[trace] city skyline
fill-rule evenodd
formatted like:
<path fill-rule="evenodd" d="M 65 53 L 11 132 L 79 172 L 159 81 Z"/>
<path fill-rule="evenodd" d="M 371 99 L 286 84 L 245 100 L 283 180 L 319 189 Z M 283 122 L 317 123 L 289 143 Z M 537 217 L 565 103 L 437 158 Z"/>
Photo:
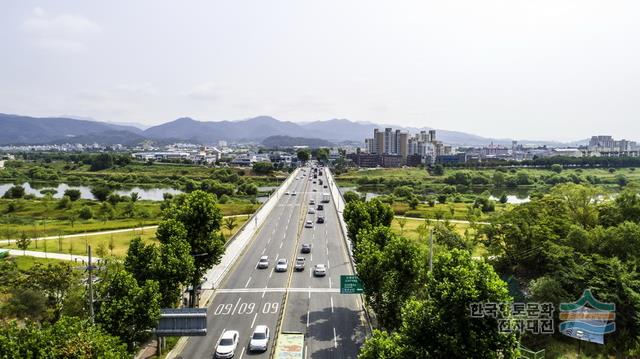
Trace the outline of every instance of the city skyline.
<path fill-rule="evenodd" d="M 454 2 L 427 4 L 416 2 L 327 2 L 303 5 L 289 1 L 230 3 L 199 2 L 187 7 L 174 7 L 152 1 L 95 3 L 52 2 L 47 0 L 4 4 L 0 13 L 0 38 L 9 56 L 0 57 L 0 112 L 34 116 L 72 115 L 117 122 L 135 122 L 152 125 L 187 116 L 203 121 L 237 120 L 265 115 L 296 123 L 344 117 L 354 121 L 406 127 L 428 127 L 471 133 L 486 137 L 570 141 L 581 140 L 598 133 L 636 140 L 640 138 L 637 77 L 640 47 L 634 39 L 640 34 L 640 26 L 634 19 L 640 4 L 626 0 L 604 8 L 596 1 L 538 2 L 534 4 L 524 1 Z"/>

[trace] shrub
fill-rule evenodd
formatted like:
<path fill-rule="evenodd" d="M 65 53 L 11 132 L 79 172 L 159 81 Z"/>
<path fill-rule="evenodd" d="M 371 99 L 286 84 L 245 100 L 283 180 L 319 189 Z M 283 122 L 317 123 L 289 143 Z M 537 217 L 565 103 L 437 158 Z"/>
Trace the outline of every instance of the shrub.
<path fill-rule="evenodd" d="M 92 219 L 94 215 L 90 207 L 85 206 L 80 210 L 78 215 L 80 219 L 87 220 Z"/>

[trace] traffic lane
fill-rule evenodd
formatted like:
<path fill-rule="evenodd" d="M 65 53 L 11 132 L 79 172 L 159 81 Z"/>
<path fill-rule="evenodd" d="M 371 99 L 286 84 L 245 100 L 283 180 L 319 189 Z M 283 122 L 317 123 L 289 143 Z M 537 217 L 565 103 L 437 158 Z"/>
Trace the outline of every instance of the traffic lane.
<path fill-rule="evenodd" d="M 222 288 L 235 288 L 245 284 L 247 280 L 251 275 L 256 266 L 257 262 L 264 251 L 265 245 L 268 245 L 274 236 L 273 233 L 277 231 L 281 222 L 287 220 L 288 213 L 285 209 L 289 202 L 289 198 L 283 196 L 270 214 L 270 216 L 276 218 L 275 222 L 267 220 L 257 232 L 254 239 L 249 242 L 249 247 L 243 255 L 236 260 L 235 266 L 223 283 Z"/>
<path fill-rule="evenodd" d="M 286 307 L 285 315 L 282 322 L 282 332 L 296 332 L 305 333 L 308 325 L 309 301 L 311 294 L 310 292 L 289 292 Z"/>
<path fill-rule="evenodd" d="M 267 325 L 271 331 L 275 329 L 282 301 L 283 293 L 223 293 L 217 294 L 207 312 L 207 337 L 190 337 L 189 342 L 182 354 L 186 358 L 208 358 L 212 357 L 219 338 L 225 330 L 238 330 L 240 337 L 235 357 L 241 358 L 243 354 L 260 354 L 258 353 L 248 353 L 248 346 L 252 332 L 256 325 Z M 271 335 L 269 346 L 273 345 L 273 333 Z M 263 357 L 268 358 L 268 352 L 262 353 Z"/>
<path fill-rule="evenodd" d="M 356 358 L 360 347 L 364 341 L 366 332 L 363 323 L 360 318 L 360 312 L 356 306 L 356 301 L 347 295 L 327 293 L 313 293 L 310 300 L 309 319 L 310 323 L 307 329 L 307 343 L 308 357 L 313 359 L 328 358 L 343 358 L 347 359 Z"/>

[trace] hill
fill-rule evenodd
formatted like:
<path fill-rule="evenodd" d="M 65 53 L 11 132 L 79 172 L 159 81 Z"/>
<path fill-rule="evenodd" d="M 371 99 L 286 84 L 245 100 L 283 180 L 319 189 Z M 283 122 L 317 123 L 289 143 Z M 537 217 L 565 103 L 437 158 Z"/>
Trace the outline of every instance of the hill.
<path fill-rule="evenodd" d="M 288 148 L 296 146 L 307 146 L 312 148 L 325 147 L 329 147 L 333 146 L 333 143 L 322 139 L 316 138 L 295 137 L 287 136 L 281 136 L 271 136 L 266 138 L 262 141 L 262 145 L 269 148 L 274 148 L 283 147 Z"/>

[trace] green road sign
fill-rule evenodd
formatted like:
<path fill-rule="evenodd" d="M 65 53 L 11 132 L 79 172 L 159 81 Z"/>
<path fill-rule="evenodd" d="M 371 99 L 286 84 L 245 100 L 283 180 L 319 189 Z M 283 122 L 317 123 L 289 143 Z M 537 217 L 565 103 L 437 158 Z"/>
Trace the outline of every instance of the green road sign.
<path fill-rule="evenodd" d="M 360 279 L 355 275 L 341 275 L 340 280 L 340 294 L 359 294 L 363 293 L 363 285 Z"/>

